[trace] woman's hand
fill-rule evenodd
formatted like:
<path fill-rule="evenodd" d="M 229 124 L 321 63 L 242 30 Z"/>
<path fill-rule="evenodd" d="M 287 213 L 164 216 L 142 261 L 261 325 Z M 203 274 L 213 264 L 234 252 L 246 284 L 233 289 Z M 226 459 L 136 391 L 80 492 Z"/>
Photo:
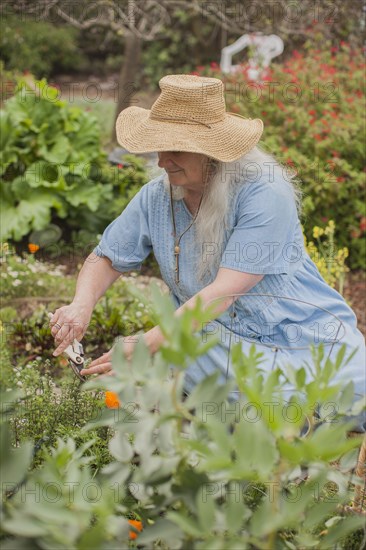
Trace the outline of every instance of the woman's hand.
<path fill-rule="evenodd" d="M 51 329 L 51 333 L 55 340 L 56 345 L 58 346 L 53 353 L 54 357 L 60 355 L 75 338 L 79 341 L 83 338 L 91 319 L 92 311 L 89 307 L 79 305 L 79 304 L 73 302 L 69 305 L 57 309 L 50 320 Z"/>
<path fill-rule="evenodd" d="M 105 374 L 110 375 L 114 374 L 112 368 L 112 357 L 114 345 L 111 350 L 105 353 L 97 359 L 91 362 L 88 368 L 84 369 L 80 372 L 81 375 L 100 374 Z M 133 351 L 135 346 L 135 342 L 129 341 L 122 341 L 123 348 L 123 352 L 127 360 L 130 361 L 132 357 Z"/>

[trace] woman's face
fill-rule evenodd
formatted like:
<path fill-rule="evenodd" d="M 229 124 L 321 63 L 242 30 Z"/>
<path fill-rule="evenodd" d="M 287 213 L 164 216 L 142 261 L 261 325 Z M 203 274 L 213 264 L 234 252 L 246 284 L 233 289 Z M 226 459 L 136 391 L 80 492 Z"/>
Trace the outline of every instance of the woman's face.
<path fill-rule="evenodd" d="M 207 172 L 209 158 L 205 155 L 197 153 L 167 151 L 169 152 L 159 152 L 158 154 L 159 160 L 158 165 L 166 171 L 169 177 L 169 181 L 172 185 L 184 187 L 186 189 L 193 191 L 198 191 L 203 188 Z"/>

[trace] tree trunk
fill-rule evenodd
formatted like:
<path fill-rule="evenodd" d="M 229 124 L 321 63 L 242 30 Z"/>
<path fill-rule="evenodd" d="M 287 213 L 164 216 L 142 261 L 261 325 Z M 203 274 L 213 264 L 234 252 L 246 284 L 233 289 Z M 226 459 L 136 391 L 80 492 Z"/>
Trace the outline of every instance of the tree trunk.
<path fill-rule="evenodd" d="M 136 103 L 136 99 L 134 97 L 138 88 L 138 84 L 136 78 L 137 73 L 136 71 L 140 63 L 141 51 L 141 39 L 133 34 L 131 33 L 127 33 L 125 38 L 124 61 L 123 65 L 121 69 L 118 84 L 117 105 L 112 132 L 112 138 L 113 142 L 116 142 L 115 122 L 120 112 L 132 104 Z"/>

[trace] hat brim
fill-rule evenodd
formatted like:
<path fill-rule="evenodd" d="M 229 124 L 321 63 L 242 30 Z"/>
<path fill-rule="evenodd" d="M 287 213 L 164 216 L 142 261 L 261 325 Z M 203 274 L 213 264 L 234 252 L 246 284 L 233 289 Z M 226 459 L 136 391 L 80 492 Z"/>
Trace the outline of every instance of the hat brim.
<path fill-rule="evenodd" d="M 223 121 L 210 124 L 210 128 L 202 124 L 157 120 L 150 118 L 150 110 L 137 107 L 128 107 L 119 114 L 116 123 L 117 142 L 131 153 L 146 153 L 151 152 L 174 151 L 201 153 L 223 162 L 228 162 L 236 160 L 249 151 L 257 144 L 263 132 L 263 121 L 259 119 L 246 119 L 227 112 Z"/>

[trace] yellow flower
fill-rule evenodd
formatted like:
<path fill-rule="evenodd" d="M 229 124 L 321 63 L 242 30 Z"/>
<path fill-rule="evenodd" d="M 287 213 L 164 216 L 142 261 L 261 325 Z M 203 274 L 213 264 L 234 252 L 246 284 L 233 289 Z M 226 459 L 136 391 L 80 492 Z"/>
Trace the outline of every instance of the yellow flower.
<path fill-rule="evenodd" d="M 313 231 L 313 237 L 317 239 L 318 238 L 322 235 L 324 234 L 324 230 L 321 228 L 317 226 L 314 226 Z"/>

